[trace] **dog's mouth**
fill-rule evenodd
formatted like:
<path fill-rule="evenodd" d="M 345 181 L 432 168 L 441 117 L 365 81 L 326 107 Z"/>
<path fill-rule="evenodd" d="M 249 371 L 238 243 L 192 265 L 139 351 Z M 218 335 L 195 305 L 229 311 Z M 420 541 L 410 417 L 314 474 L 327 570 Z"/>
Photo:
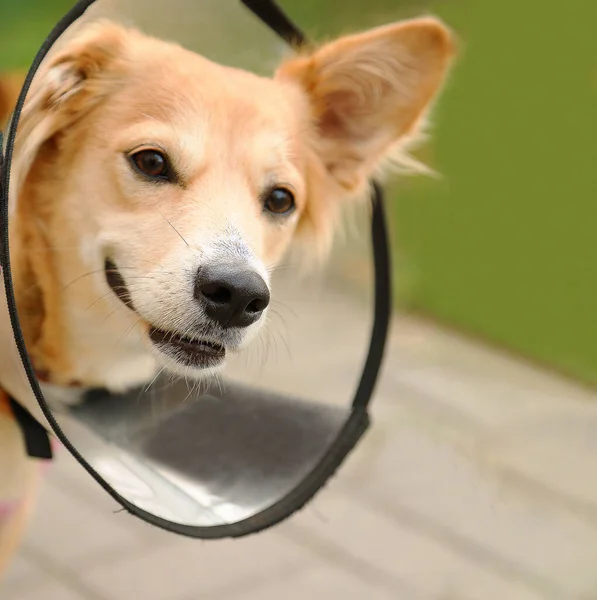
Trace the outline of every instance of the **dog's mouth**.
<path fill-rule="evenodd" d="M 189 338 L 170 331 L 163 330 L 148 324 L 149 328 L 148 337 L 154 348 L 169 358 L 182 366 L 200 369 L 215 367 L 221 364 L 224 360 L 226 353 L 225 346 L 213 341 Z M 133 304 L 131 295 L 122 276 L 115 263 L 111 259 L 106 259 L 104 268 L 107 283 L 115 295 L 131 310 L 138 314 Z"/>
<path fill-rule="evenodd" d="M 178 363 L 188 367 L 204 369 L 220 365 L 224 360 L 226 353 L 224 346 L 212 341 L 191 339 L 174 333 L 164 331 L 154 327 L 150 327 L 149 338 L 155 348 Z"/>

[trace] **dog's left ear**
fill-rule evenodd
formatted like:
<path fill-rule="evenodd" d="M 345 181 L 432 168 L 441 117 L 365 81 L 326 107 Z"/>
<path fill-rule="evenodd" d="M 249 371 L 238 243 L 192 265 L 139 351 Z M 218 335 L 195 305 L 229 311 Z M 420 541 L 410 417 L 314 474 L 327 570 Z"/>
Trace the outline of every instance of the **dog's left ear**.
<path fill-rule="evenodd" d="M 374 171 L 400 141 L 414 134 L 445 79 L 454 51 L 454 43 L 450 31 L 436 18 L 419 18 L 344 37 L 323 46 L 311 54 L 291 59 L 282 65 L 276 73 L 276 79 L 299 86 L 308 99 L 315 132 L 310 138 L 314 153 L 323 164 L 333 183 L 340 186 L 340 192 L 353 193 L 363 188 Z"/>

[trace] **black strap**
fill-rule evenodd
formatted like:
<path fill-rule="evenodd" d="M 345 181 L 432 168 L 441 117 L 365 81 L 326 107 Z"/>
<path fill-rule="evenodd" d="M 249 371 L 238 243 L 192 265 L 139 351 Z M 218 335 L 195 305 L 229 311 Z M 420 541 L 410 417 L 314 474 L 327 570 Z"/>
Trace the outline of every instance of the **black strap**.
<path fill-rule="evenodd" d="M 366 408 L 369 403 L 377 381 L 384 354 L 392 310 L 391 302 L 392 298 L 391 270 L 388 231 L 385 216 L 383 187 L 377 182 L 372 180 L 372 212 L 371 235 L 373 251 L 374 273 L 374 316 L 367 357 L 353 402 L 353 408 Z"/>
<path fill-rule="evenodd" d="M 304 35 L 276 3 L 269 0 L 241 0 L 242 3 L 285 41 L 291 46 L 295 47 L 299 47 L 304 45 L 306 41 Z"/>
<path fill-rule="evenodd" d="M 31 458 L 46 459 L 53 459 L 52 449 L 49 435 L 46 429 L 32 416 L 30 412 L 13 398 L 9 396 L 8 400 L 13 414 L 22 431 L 27 453 Z"/>

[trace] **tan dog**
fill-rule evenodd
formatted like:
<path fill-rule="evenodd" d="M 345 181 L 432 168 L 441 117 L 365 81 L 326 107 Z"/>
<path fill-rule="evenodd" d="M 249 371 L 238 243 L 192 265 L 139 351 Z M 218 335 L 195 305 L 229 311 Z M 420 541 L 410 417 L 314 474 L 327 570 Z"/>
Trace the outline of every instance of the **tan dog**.
<path fill-rule="evenodd" d="M 269 275 L 294 241 L 326 254 L 342 207 L 367 196 L 368 180 L 416 134 L 444 80 L 454 50 L 450 33 L 437 19 L 422 18 L 347 36 L 283 63 L 272 79 L 215 64 L 182 48 L 106 22 L 87 27 L 46 62 L 33 81 L 21 118 L 12 168 L 10 195 L 10 241 L 15 294 L 26 344 L 35 369 L 55 385 L 99 386 L 119 391 L 151 380 L 161 367 L 197 380 L 221 368 L 227 355 L 243 351 L 260 330 L 266 318 L 271 293 Z M 6 544 L 12 545 L 18 524 L 2 517 Z M 20 500 L 12 490 L 0 490 L 0 500 Z"/>

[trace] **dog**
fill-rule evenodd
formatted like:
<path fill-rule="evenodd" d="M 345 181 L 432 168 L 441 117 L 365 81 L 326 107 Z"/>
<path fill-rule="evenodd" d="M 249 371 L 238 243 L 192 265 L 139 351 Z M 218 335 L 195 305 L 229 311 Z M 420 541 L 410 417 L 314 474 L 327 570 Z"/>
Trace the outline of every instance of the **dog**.
<path fill-rule="evenodd" d="M 431 16 L 400 22 L 340 38 L 284 59 L 270 79 L 216 63 L 185 49 L 107 20 L 87 25 L 44 61 L 28 92 L 18 126 L 9 189 L 9 228 L 13 285 L 23 336 L 35 372 L 56 387 L 102 387 L 118 393 L 152 380 L 160 370 L 200 381 L 222 369 L 227 357 L 248 350 L 266 322 L 271 295 L 270 273 L 292 247 L 301 247 L 310 258 L 325 259 L 344 208 L 367 197 L 370 179 L 402 156 L 408 144 L 418 136 L 448 74 L 455 51 L 454 36 L 444 24 Z M 39 478 L 37 464 L 25 457 L 16 424 L 5 404 L 0 404 L 0 460 L 4 473 L 0 478 L 0 563 L 7 561 L 17 545 L 31 511 Z M 6 375 L 0 364 L 0 385 Z"/>

